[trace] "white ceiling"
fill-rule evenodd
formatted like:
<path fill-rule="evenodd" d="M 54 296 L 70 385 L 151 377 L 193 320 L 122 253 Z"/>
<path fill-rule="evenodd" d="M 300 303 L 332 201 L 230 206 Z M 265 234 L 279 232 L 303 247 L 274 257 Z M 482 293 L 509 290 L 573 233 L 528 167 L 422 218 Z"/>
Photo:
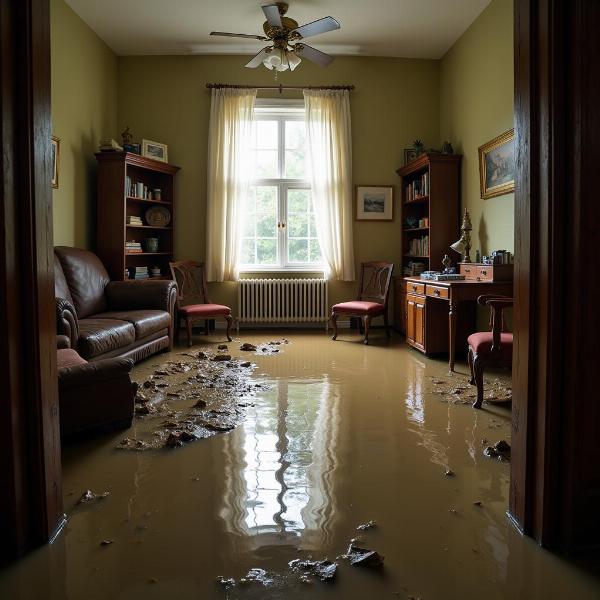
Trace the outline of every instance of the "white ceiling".
<path fill-rule="evenodd" d="M 256 54 L 265 43 L 258 41 L 210 37 L 209 33 L 213 30 L 263 35 L 262 24 L 265 20 L 260 5 L 274 3 L 267 0 L 65 0 L 73 9 L 108 45 L 117 55 L 190 54 Z M 287 15 L 302 24 L 330 15 L 341 23 L 341 30 L 310 38 L 307 43 L 332 54 L 426 58 L 441 58 L 488 4 L 491 0 L 289 0 L 290 7 Z"/>

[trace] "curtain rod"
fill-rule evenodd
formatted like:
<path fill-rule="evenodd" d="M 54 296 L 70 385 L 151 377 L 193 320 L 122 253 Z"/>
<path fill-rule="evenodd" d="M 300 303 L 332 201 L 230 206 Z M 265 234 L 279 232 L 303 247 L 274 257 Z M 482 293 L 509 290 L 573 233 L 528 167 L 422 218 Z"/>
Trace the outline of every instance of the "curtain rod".
<path fill-rule="evenodd" d="M 308 85 L 304 86 L 298 85 L 285 85 L 281 84 L 277 85 L 256 86 L 235 84 L 215 83 L 207 83 L 205 88 L 212 89 L 232 88 L 237 89 L 279 90 L 279 94 L 284 90 L 301 90 L 305 89 L 314 90 L 346 90 L 351 91 L 355 89 L 355 85 L 341 85 L 319 86 L 314 86 Z"/>

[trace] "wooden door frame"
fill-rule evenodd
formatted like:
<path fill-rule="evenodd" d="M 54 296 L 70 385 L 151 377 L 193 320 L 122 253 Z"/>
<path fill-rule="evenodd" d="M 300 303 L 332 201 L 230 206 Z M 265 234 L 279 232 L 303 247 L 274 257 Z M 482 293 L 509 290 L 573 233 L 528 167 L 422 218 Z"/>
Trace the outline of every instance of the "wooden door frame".
<path fill-rule="evenodd" d="M 600 163 L 600 121 L 597 108 L 600 103 L 600 51 L 596 35 L 600 20 L 600 3 L 595 0 L 515 0 L 515 136 L 517 168 L 515 202 L 515 285 L 512 444 L 513 448 L 509 503 L 509 514 L 518 527 L 546 547 L 573 552 L 600 546 L 600 520 L 596 514 L 600 496 L 600 413 L 595 372 L 598 368 L 597 336 L 600 295 L 599 278 L 590 272 L 598 251 L 596 227 L 600 221 L 597 174 Z"/>
<path fill-rule="evenodd" d="M 0 318 L 3 330 L 0 340 L 0 379 L 4 386 L 0 408 L 0 531 L 4 531 L 0 556 L 3 561 L 19 556 L 29 549 L 52 539 L 64 524 L 62 501 L 56 358 L 56 326 L 54 289 L 50 160 L 51 119 L 50 114 L 50 33 L 49 0 L 3 0 L 0 4 L 0 132 L 2 139 L 0 202 Z"/>

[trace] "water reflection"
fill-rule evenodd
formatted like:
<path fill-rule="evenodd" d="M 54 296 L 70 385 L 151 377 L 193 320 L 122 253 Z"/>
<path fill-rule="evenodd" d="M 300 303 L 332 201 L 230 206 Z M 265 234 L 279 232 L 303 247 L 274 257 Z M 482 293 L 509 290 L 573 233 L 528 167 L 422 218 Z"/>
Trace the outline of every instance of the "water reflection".
<path fill-rule="evenodd" d="M 254 407 L 249 409 L 244 423 L 225 440 L 226 460 L 223 505 L 219 513 L 230 533 L 254 539 L 250 545 L 293 543 L 324 544 L 328 538 L 336 508 L 333 486 L 339 431 L 339 398 L 336 386 L 327 377 L 317 380 L 276 380 L 269 391 L 256 398 Z"/>

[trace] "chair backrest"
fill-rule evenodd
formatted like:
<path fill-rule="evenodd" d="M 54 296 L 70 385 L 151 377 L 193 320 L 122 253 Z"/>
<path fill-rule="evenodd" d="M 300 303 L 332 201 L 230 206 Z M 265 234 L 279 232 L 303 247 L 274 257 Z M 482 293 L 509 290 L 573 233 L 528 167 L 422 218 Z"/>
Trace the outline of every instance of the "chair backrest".
<path fill-rule="evenodd" d="M 504 310 L 514 305 L 514 299 L 510 297 L 494 295 L 480 295 L 476 301 L 481 305 L 490 307 L 490 319 L 489 323 L 492 334 L 492 346 L 491 350 L 494 352 L 500 350 L 501 342 L 501 333 L 506 330 L 506 324 L 504 316 Z"/>
<path fill-rule="evenodd" d="M 390 284 L 394 266 L 393 263 L 389 263 L 376 261 L 366 262 L 361 264 L 358 300 L 376 302 L 387 306 Z"/>
<path fill-rule="evenodd" d="M 65 284 L 69 291 L 71 298 L 66 297 L 67 300 L 71 299 L 76 310 L 78 318 L 82 319 L 93 314 L 104 312 L 107 307 L 105 289 L 110 280 L 107 271 L 98 257 L 93 253 L 87 250 L 69 247 L 59 246 L 54 248 L 55 256 L 60 264 L 60 270 L 55 262 L 55 293 L 65 295 Z M 64 278 L 59 278 L 61 269 Z"/>
<path fill-rule="evenodd" d="M 178 306 L 184 306 L 198 304 L 205 304 L 210 303 L 207 292 L 207 287 L 204 263 L 190 260 L 178 261 L 169 263 L 173 280 L 176 281 L 178 288 Z"/>

